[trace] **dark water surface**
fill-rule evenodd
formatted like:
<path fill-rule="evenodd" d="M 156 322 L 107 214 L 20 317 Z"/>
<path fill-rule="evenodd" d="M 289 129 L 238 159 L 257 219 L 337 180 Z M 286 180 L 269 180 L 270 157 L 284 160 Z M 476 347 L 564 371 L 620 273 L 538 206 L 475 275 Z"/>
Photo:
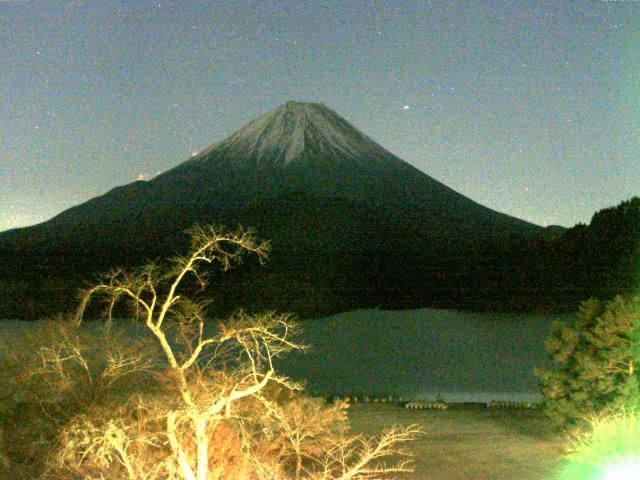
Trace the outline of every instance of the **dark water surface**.
<path fill-rule="evenodd" d="M 439 396 L 448 402 L 537 401 L 541 398 L 533 369 L 551 365 L 544 350 L 544 341 L 550 333 L 550 325 L 553 320 L 568 320 L 573 317 L 566 315 L 505 314 L 475 313 L 447 310 L 420 309 L 399 311 L 365 310 L 342 313 L 327 318 L 301 321 L 303 329 L 302 342 L 311 347 L 304 353 L 291 354 L 277 363 L 278 370 L 294 379 L 306 381 L 309 392 L 325 395 L 368 395 L 430 401 Z M 0 335 L 37 327 L 35 323 L 8 320 L 0 322 Z M 87 329 L 97 329 L 101 322 L 86 323 Z M 130 334 L 136 335 L 136 328 L 129 326 Z"/>
<path fill-rule="evenodd" d="M 280 363 L 280 371 L 294 378 L 308 380 L 308 390 L 324 394 L 352 394 L 403 397 L 407 399 L 428 401 L 440 396 L 446 401 L 458 402 L 519 401 L 538 401 L 541 397 L 538 391 L 538 382 L 533 373 L 533 368 L 551 366 L 544 348 L 544 341 L 549 336 L 551 321 L 572 319 L 569 315 L 495 314 L 422 309 L 401 311 L 384 311 L 374 310 L 347 312 L 326 318 L 304 322 L 304 340 L 312 348 L 304 354 L 297 354 Z"/>

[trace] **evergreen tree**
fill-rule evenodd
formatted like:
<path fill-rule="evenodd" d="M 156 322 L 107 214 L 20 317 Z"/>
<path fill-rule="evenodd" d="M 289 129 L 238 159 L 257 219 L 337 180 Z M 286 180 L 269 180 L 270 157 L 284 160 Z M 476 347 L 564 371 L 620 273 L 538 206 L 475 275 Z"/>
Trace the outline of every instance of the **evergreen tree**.
<path fill-rule="evenodd" d="M 541 381 L 541 389 L 544 396 L 544 406 L 546 414 L 559 426 L 570 426 L 578 424 L 590 416 L 612 406 L 633 406 L 639 403 L 640 321 L 640 302 L 638 298 L 628 299 L 619 296 L 607 303 L 592 299 L 582 302 L 575 325 L 555 321 L 552 327 L 552 334 L 544 345 L 556 365 L 555 369 L 535 371 Z"/>

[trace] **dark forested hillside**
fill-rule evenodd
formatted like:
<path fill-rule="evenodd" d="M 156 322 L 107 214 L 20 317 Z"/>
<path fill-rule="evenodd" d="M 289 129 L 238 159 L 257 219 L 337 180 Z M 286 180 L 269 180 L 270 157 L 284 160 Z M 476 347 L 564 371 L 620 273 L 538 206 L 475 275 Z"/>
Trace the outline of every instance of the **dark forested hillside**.
<path fill-rule="evenodd" d="M 391 238 L 381 241 L 383 236 L 367 236 L 370 224 L 380 221 L 375 211 L 354 212 L 351 205 L 332 205 L 330 210 L 342 209 L 345 224 L 335 225 L 332 216 L 314 216 L 317 222 L 308 241 L 286 248 L 282 239 L 297 233 L 290 231 L 273 245 L 276 256 L 265 267 L 249 264 L 236 271 L 213 277 L 213 287 L 209 292 L 217 313 L 224 313 L 241 306 L 251 309 L 273 308 L 296 312 L 301 315 L 317 315 L 363 307 L 400 308 L 431 307 L 494 310 L 571 311 L 583 300 L 592 297 L 607 299 L 619 293 L 630 293 L 640 286 L 640 198 L 636 197 L 617 206 L 598 211 L 588 225 L 580 224 L 565 230 L 553 229 L 534 240 L 514 236 L 483 243 L 455 254 L 429 250 L 402 238 Z M 24 254 L 4 258 L 0 268 L 0 316 L 6 318 L 34 318 L 74 307 L 74 291 L 96 271 L 107 269 L 115 264 L 134 265 L 145 258 L 141 245 L 128 256 L 116 251 L 99 256 L 73 257 L 64 251 L 41 256 Z M 313 233 L 318 231 L 333 232 L 334 241 L 330 261 L 315 255 Z M 275 225 L 276 230 L 285 228 L 285 213 L 277 210 L 292 205 L 290 199 L 282 205 L 269 206 L 271 222 L 278 216 L 283 223 Z M 355 224 L 348 218 L 350 213 L 360 217 L 361 233 L 355 237 L 344 232 Z M 187 246 L 181 234 L 175 233 L 176 249 L 183 249 Z M 149 245 L 146 258 L 160 252 L 160 246 Z M 309 199 L 300 197 L 295 200 L 311 209 Z M 354 238 L 369 238 L 367 243 L 354 242 Z M 297 215 L 311 215 L 300 206 Z M 260 210 L 253 218 L 257 221 L 265 212 Z M 328 210 L 316 203 L 314 209 Z"/>
<path fill-rule="evenodd" d="M 640 287 L 640 197 L 635 197 L 616 206 L 601 210 L 594 214 L 589 225 L 579 224 L 559 234 L 555 233 L 548 238 L 543 238 L 529 242 L 513 242 L 503 246 L 501 254 L 491 256 L 497 265 L 502 265 L 504 275 L 502 280 L 512 284 L 519 284 L 526 290 L 526 285 L 531 285 L 531 292 L 523 291 L 523 303 L 531 302 L 532 306 L 555 309 L 571 309 L 576 307 L 579 301 L 592 297 L 610 300 L 614 295 L 632 293 Z M 521 258 L 522 268 L 509 271 L 509 258 Z M 502 263 L 498 256 L 506 260 Z"/>

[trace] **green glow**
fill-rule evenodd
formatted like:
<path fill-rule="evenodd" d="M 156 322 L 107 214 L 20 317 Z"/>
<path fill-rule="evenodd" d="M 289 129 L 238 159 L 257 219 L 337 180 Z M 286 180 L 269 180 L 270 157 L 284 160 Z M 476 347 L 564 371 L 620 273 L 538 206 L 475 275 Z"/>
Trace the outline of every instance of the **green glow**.
<path fill-rule="evenodd" d="M 558 475 L 555 480 L 640 480 L 640 411 L 634 410 L 613 413 L 591 420 L 591 431 L 579 437 L 573 446 L 573 453 L 568 456 Z"/>
<path fill-rule="evenodd" d="M 632 458 L 615 464 L 607 468 L 605 474 L 602 478 L 602 480 L 636 480 L 640 478 L 640 458 Z"/>
<path fill-rule="evenodd" d="M 586 459 L 578 460 L 571 460 L 565 465 L 557 479 L 558 480 L 636 480 L 640 479 L 640 456 L 636 456 L 600 463 L 598 459 L 592 458 L 593 464 Z"/>

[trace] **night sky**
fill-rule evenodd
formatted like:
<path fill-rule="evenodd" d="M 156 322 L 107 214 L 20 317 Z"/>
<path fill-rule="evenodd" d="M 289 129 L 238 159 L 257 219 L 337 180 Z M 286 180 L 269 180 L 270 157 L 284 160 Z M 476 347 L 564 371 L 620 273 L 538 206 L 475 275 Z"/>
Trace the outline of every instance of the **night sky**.
<path fill-rule="evenodd" d="M 486 206 L 543 225 L 588 222 L 593 212 L 640 194 L 640 1 L 451 1 L 325 2 L 213 1 L 199 2 L 0 0 L 0 230 L 37 223 L 116 186 L 142 178 L 149 179 L 228 135 L 247 122 L 289 100 L 323 102 L 393 153 L 463 194 Z"/>

